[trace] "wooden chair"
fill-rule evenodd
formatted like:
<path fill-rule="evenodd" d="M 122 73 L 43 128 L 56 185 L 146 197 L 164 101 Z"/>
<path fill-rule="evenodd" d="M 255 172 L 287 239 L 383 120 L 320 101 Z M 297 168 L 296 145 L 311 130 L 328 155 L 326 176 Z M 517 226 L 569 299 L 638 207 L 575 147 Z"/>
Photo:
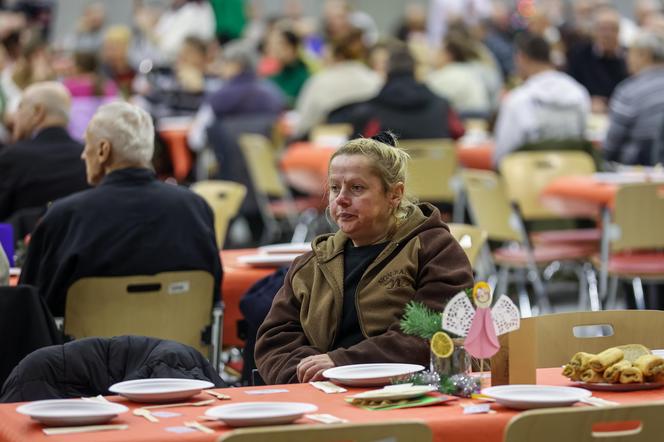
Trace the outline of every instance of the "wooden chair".
<path fill-rule="evenodd" d="M 664 433 L 664 421 L 661 417 L 664 412 L 664 403 L 657 403 L 625 405 L 599 408 L 579 407 L 533 410 L 525 411 L 512 418 L 505 430 L 504 442 L 522 442 L 526 441 L 549 442 L 594 442 L 601 440 L 620 442 L 648 442 L 661 440 Z M 622 423 L 624 430 L 614 429 Z M 593 427 L 600 424 L 604 427 L 601 432 L 599 427 Z"/>
<path fill-rule="evenodd" d="M 372 423 L 354 424 L 314 425 L 301 425 L 275 426 L 263 428 L 252 428 L 235 430 L 221 436 L 217 442 L 307 442 L 311 441 L 322 442 L 378 442 L 382 441 L 399 442 L 432 442 L 432 430 L 423 423 L 416 421 L 385 421 Z"/>
<path fill-rule="evenodd" d="M 229 181 L 213 180 L 195 182 L 191 187 L 191 190 L 203 197 L 213 210 L 215 221 L 215 232 L 219 249 L 223 248 L 224 243 L 230 220 L 237 215 L 247 190 L 245 186 L 241 184 Z"/>
<path fill-rule="evenodd" d="M 599 353 L 607 348 L 620 345 L 637 343 L 653 349 L 664 348 L 664 338 L 661 333 L 664 328 L 664 311 L 650 310 L 615 310 L 607 311 L 560 313 L 522 319 L 519 329 L 501 337 L 501 351 L 492 360 L 492 368 L 501 373 L 503 367 L 509 375 L 509 383 L 534 383 L 536 368 L 559 367 L 568 362 L 575 353 L 581 351 L 592 353 Z"/>
<path fill-rule="evenodd" d="M 493 250 L 493 259 L 500 269 L 496 292 L 500 294 L 505 293 L 508 281 L 513 271 L 517 274 L 517 280 L 519 288 L 519 299 L 522 315 L 530 317 L 530 307 L 525 284 L 526 280 L 531 281 L 541 312 L 550 311 L 550 301 L 540 271 L 554 261 L 573 262 L 583 262 L 589 255 L 589 247 L 576 244 L 541 245 L 531 243 L 518 213 L 513 207 L 508 197 L 506 187 L 502 178 L 492 171 L 464 170 L 461 174 L 470 209 L 471 217 L 476 225 L 487 233 L 490 240 L 503 243 L 503 246 Z M 585 278 L 579 277 L 580 288 L 579 292 L 580 302 L 587 296 L 589 296 Z M 590 300 L 595 305 L 599 304 L 599 300 Z"/>
<path fill-rule="evenodd" d="M 304 242 L 308 234 L 308 224 L 315 219 L 323 202 L 320 197 L 305 197 L 294 200 L 289 190 L 282 180 L 278 167 L 276 155 L 269 139 L 259 134 L 244 134 L 239 137 L 239 143 L 247 165 L 251 179 L 254 185 L 261 215 L 266 226 L 261 243 L 268 243 L 277 238 L 283 230 L 282 220 L 294 231 L 292 242 Z M 271 202 L 270 197 L 277 200 Z"/>
<path fill-rule="evenodd" d="M 482 251 L 486 244 L 488 237 L 487 232 L 475 226 L 466 224 L 448 223 L 448 226 L 452 235 L 462 247 L 474 269 Z"/>
<path fill-rule="evenodd" d="M 105 337 L 128 334 L 134 334 L 174 340 L 193 347 L 206 354 L 210 348 L 202 342 L 202 334 L 212 323 L 212 308 L 215 296 L 213 276 L 209 272 L 199 271 L 175 271 L 151 275 L 81 278 L 68 289 L 65 309 L 64 326 L 65 333 L 75 338 L 81 338 L 94 336 Z M 213 325 L 212 353 L 214 355 L 218 348 L 215 330 L 220 330 L 220 324 Z"/>
<path fill-rule="evenodd" d="M 618 280 L 627 279 L 632 281 L 637 308 L 645 308 L 642 280 L 657 282 L 664 281 L 664 255 L 661 251 L 664 246 L 664 231 L 661 225 L 664 215 L 664 186 L 660 183 L 644 183 L 638 184 L 622 185 L 617 191 L 612 212 L 607 208 L 604 212 L 604 225 L 608 226 L 606 232 L 599 264 L 603 287 L 607 287 L 606 279 L 611 277 L 607 306 L 614 306 L 617 292 Z"/>
<path fill-rule="evenodd" d="M 423 201 L 453 203 L 456 199 L 456 189 L 454 183 L 457 172 L 458 164 L 455 146 L 451 140 L 443 139 L 401 140 L 398 145 L 408 152 L 411 158 L 408 165 L 408 177 L 407 192 Z"/>
<path fill-rule="evenodd" d="M 310 132 L 309 139 L 314 143 L 325 145 L 331 145 L 335 146 L 348 140 L 353 134 L 353 126 L 349 123 L 336 123 L 334 124 L 320 124 L 312 128 Z"/>

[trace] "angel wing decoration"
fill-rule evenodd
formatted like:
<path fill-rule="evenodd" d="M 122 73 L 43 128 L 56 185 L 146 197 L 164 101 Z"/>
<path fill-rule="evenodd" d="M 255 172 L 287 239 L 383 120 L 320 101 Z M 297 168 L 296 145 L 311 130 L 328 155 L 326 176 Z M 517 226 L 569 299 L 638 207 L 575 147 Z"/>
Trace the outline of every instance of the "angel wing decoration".
<path fill-rule="evenodd" d="M 499 335 L 518 329 L 520 324 L 519 311 L 512 301 L 504 295 L 500 296 L 495 306 L 490 308 L 492 298 L 490 288 L 486 282 L 477 282 L 473 289 L 473 299 L 478 309 L 474 309 L 466 294 L 462 292 L 456 295 L 449 301 L 444 310 L 442 324 L 442 329 L 461 336 L 465 336 L 464 346 L 471 355 L 479 359 L 489 358 L 495 354 L 500 348 L 497 337 Z"/>

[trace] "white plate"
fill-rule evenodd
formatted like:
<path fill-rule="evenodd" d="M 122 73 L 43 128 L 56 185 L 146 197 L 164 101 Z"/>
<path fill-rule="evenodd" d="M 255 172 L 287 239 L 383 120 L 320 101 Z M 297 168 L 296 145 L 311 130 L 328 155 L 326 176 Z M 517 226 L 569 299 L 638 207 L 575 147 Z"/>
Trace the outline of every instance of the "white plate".
<path fill-rule="evenodd" d="M 655 349 L 650 351 L 654 355 L 664 358 L 664 349 Z"/>
<path fill-rule="evenodd" d="M 593 178 L 597 181 L 603 183 L 627 184 L 632 183 L 642 183 L 647 181 L 656 182 L 660 182 L 664 181 L 664 175 L 660 172 L 656 173 L 636 172 L 600 172 L 593 174 Z"/>
<path fill-rule="evenodd" d="M 185 400 L 201 392 L 201 390 L 214 387 L 213 383 L 200 380 L 169 378 L 153 378 L 151 379 L 145 379 L 126 381 L 112 385 L 109 390 L 135 402 L 167 402 Z"/>
<path fill-rule="evenodd" d="M 381 386 L 390 384 L 394 378 L 418 372 L 424 369 L 422 365 L 411 364 L 389 363 L 377 363 L 375 364 L 360 364 L 335 367 L 324 371 L 323 376 L 335 382 L 350 386 Z"/>
<path fill-rule="evenodd" d="M 499 403 L 510 408 L 521 409 L 528 409 L 569 406 L 583 399 L 590 397 L 592 393 L 585 389 L 571 387 L 536 385 L 504 385 L 500 386 L 490 387 L 482 390 L 482 394 L 486 395 L 493 398 Z"/>
<path fill-rule="evenodd" d="M 308 252 L 312 250 L 310 242 L 304 242 L 302 243 L 287 243 L 275 244 L 264 246 L 259 247 L 258 250 L 261 254 L 300 254 Z"/>
<path fill-rule="evenodd" d="M 312 413 L 318 410 L 317 406 L 308 403 L 286 402 L 245 402 L 218 406 L 206 410 L 205 415 L 222 421 L 229 426 L 237 427 L 279 424 L 290 423 L 300 418 L 306 413 Z"/>
<path fill-rule="evenodd" d="M 100 424 L 109 421 L 121 413 L 127 412 L 129 408 L 120 404 L 109 402 L 87 401 L 79 399 L 57 399 L 53 400 L 44 400 L 31 402 L 17 407 L 16 411 L 42 423 L 49 426 L 62 426 L 85 425 Z"/>
<path fill-rule="evenodd" d="M 572 384 L 576 387 L 584 388 L 589 390 L 600 391 L 614 391 L 618 392 L 623 391 L 629 391 L 648 390 L 662 388 L 664 384 L 655 382 L 635 383 L 622 384 L 618 383 L 614 384 L 608 383 L 595 383 L 575 382 Z"/>
<path fill-rule="evenodd" d="M 415 398 L 437 390 L 434 386 L 417 385 L 415 386 L 407 384 L 405 385 L 399 385 L 387 386 L 381 389 L 368 391 L 350 396 L 352 398 L 372 400 L 398 400 Z"/>
<path fill-rule="evenodd" d="M 244 255 L 237 257 L 237 262 L 254 267 L 277 267 L 291 264 L 301 254 L 297 253 L 298 254 L 266 254 Z"/>

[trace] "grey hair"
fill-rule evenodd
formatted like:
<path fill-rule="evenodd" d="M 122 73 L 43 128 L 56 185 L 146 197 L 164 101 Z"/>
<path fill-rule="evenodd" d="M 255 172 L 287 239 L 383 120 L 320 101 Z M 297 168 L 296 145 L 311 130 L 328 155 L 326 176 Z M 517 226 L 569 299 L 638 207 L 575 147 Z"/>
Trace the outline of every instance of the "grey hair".
<path fill-rule="evenodd" d="M 34 104 L 40 104 L 44 109 L 47 115 L 63 119 L 65 123 L 69 121 L 71 106 L 71 95 L 69 91 L 65 86 L 58 82 L 52 81 L 34 83 L 26 89 L 23 96 L 23 100 L 28 101 Z"/>
<path fill-rule="evenodd" d="M 154 152 L 154 125 L 151 117 L 145 110 L 126 102 L 118 101 L 100 106 L 88 126 L 88 133 L 97 139 L 105 139 L 109 141 L 115 154 L 123 160 L 143 164 L 150 163 Z"/>
<path fill-rule="evenodd" d="M 650 52 L 655 63 L 660 63 L 664 62 L 664 38 L 661 34 L 650 31 L 640 31 L 633 41 L 631 47 L 633 48 L 646 50 Z"/>
<path fill-rule="evenodd" d="M 222 55 L 221 57 L 223 61 L 228 62 L 237 63 L 241 65 L 244 71 L 254 71 L 257 61 L 257 54 L 253 47 L 248 43 L 244 41 L 234 41 L 224 45 L 222 49 Z"/>

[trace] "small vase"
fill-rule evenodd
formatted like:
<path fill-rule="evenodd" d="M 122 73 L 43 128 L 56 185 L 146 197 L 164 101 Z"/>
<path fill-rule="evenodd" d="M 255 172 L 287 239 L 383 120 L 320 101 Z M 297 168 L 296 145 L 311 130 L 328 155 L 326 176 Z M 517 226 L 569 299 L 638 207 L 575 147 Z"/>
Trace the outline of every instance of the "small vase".
<path fill-rule="evenodd" d="M 471 371 L 471 357 L 464 348 L 464 340 L 460 338 L 453 339 L 454 345 L 454 349 L 452 355 L 446 358 L 439 358 L 431 351 L 430 370 L 437 373 L 442 378 L 446 378 L 458 374 L 469 374 Z"/>

